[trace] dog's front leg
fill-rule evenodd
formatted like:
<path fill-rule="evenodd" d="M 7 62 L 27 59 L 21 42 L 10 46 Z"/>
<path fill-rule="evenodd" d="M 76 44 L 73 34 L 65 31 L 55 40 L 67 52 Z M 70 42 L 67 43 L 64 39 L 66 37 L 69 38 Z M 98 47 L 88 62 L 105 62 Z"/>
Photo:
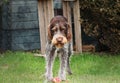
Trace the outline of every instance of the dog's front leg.
<path fill-rule="evenodd" d="M 67 51 L 65 51 L 63 50 L 61 55 L 60 56 L 60 65 L 59 76 L 60 80 L 66 80 L 66 72 L 67 60 L 68 55 Z"/>
<path fill-rule="evenodd" d="M 54 53 L 55 53 L 55 49 L 51 48 L 48 48 L 46 52 L 47 52 L 46 55 L 46 78 L 49 82 L 50 81 L 53 79 L 53 74 L 52 69 L 55 56 Z"/>
<path fill-rule="evenodd" d="M 71 69 L 70 68 L 70 58 L 73 53 L 73 49 L 72 42 L 69 44 L 68 52 L 67 63 L 67 71 L 70 76 L 72 73 Z"/>

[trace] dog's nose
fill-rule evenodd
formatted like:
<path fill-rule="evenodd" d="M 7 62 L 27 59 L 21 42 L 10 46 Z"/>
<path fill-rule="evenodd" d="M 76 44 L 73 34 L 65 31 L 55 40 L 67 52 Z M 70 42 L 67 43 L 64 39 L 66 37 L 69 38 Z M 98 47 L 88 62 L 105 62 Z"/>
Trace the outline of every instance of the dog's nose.
<path fill-rule="evenodd" d="M 59 37 L 55 39 L 58 41 L 56 42 L 62 42 L 63 38 L 64 37 Z"/>

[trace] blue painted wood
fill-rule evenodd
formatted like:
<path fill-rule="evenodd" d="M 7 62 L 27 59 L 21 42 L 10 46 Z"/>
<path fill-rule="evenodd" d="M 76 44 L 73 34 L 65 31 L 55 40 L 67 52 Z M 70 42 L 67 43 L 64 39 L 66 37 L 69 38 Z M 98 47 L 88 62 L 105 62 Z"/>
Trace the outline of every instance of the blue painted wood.
<path fill-rule="evenodd" d="M 31 45 L 33 43 L 39 43 L 40 42 L 39 39 L 39 35 L 37 36 L 26 36 L 22 37 L 18 36 L 19 37 L 15 36 L 17 37 L 12 37 L 12 38 L 11 42 L 14 44 L 19 44 L 26 43 L 30 43 L 31 41 Z"/>
<path fill-rule="evenodd" d="M 12 5 L 12 12 L 15 13 L 24 13 L 37 12 L 37 8 L 36 10 L 37 5 L 21 5 L 23 6 L 19 5 Z"/>
<path fill-rule="evenodd" d="M 38 3 L 37 0 L 12 0 L 11 4 L 14 5 L 27 5 L 25 4 L 30 5 L 37 4 Z"/>
<path fill-rule="evenodd" d="M 36 21 L 31 21 L 19 22 L 13 22 L 12 27 L 12 29 L 38 29 L 39 25 L 38 27 L 38 21 L 34 20 Z"/>
<path fill-rule="evenodd" d="M 19 22 L 32 21 L 34 21 L 38 19 L 38 13 L 37 12 L 33 12 L 31 13 L 15 13 L 14 15 L 14 12 L 11 16 L 12 23 L 13 22 L 17 22 L 15 21 Z"/>
<path fill-rule="evenodd" d="M 40 39 L 39 32 L 38 15 L 37 0 L 11 0 L 9 4 L 5 5 L 3 8 L 3 16 L 2 14 L 3 21 L 2 19 L 3 24 L 2 35 L 3 35 L 2 39 L 1 43 L 2 41 L 2 46 L 0 46 L 4 49 L 11 50 L 27 50 L 40 49 Z"/>
<path fill-rule="evenodd" d="M 7 50 L 29 50 L 36 49 L 40 49 L 40 38 L 38 29 L 31 29 L 29 30 L 5 30 L 1 33 L 5 34 L 3 36 L 2 43 L 2 47 Z M 39 45 L 36 45 L 37 44 Z"/>
<path fill-rule="evenodd" d="M 24 43 L 20 44 L 12 44 L 11 47 L 12 50 L 24 50 L 22 49 L 26 50 L 30 50 L 40 49 L 40 43 Z M 35 49 L 34 48 L 35 46 Z"/>

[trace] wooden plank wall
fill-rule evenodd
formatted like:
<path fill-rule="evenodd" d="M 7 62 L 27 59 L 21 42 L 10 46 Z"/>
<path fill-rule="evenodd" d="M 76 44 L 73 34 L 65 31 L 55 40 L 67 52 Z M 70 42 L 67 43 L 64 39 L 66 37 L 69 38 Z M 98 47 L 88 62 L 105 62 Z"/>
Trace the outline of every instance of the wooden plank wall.
<path fill-rule="evenodd" d="M 63 14 L 68 20 L 68 24 L 69 22 L 70 26 L 72 26 L 71 23 L 72 25 L 71 18 L 71 10 L 69 2 L 65 1 L 67 2 L 63 1 Z"/>
<path fill-rule="evenodd" d="M 74 19 L 74 25 L 75 33 L 74 31 L 75 35 L 75 47 L 76 45 L 75 49 L 76 47 L 76 52 L 81 53 L 82 53 L 82 43 L 81 39 L 82 41 L 81 35 L 81 31 L 80 18 L 80 11 L 79 7 L 80 9 L 79 4 L 79 0 L 73 0 L 73 13 L 74 17 L 73 15 Z M 70 24 L 72 24 L 71 19 L 72 19 L 71 16 L 72 11 L 71 13 L 70 1 L 72 0 L 64 0 L 63 3 L 63 15 L 68 18 L 69 25 Z M 72 28 L 72 25 L 71 26 Z"/>
<path fill-rule="evenodd" d="M 79 0 L 77 0 L 74 2 L 73 9 L 74 18 L 75 32 L 75 42 L 76 46 L 75 44 L 76 48 L 76 51 L 80 53 L 82 53 L 82 43 L 81 30 L 80 17 L 80 13 Z"/>
<path fill-rule="evenodd" d="M 39 32 L 38 20 L 38 16 L 37 9 L 38 9 L 37 4 L 37 0 L 11 0 L 9 4 L 5 4 L 7 5 L 3 8 L 3 14 L 2 18 L 3 18 L 2 22 L 3 24 L 2 28 L 3 26 L 2 32 L 3 36 L 2 43 L 2 48 L 9 50 L 29 50 L 40 49 Z"/>
<path fill-rule="evenodd" d="M 39 16 L 38 14 L 39 18 L 39 26 L 40 34 L 41 48 L 41 54 L 45 54 L 45 48 L 47 40 L 47 28 L 51 19 L 54 15 L 53 4 L 53 0 L 39 0 L 38 3 L 38 12 Z"/>

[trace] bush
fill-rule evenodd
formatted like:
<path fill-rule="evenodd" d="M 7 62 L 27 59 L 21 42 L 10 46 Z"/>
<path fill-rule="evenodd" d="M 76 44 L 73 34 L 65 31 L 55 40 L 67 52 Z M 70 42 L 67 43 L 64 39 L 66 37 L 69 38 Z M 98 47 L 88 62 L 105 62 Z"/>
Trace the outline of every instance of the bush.
<path fill-rule="evenodd" d="M 9 1 L 7 0 L 0 0 L 0 6 L 5 3 Z"/>
<path fill-rule="evenodd" d="M 120 0 L 80 0 L 81 12 L 82 23 L 82 27 L 85 33 L 89 36 L 97 38 L 100 43 L 102 43 L 102 44 L 107 46 L 110 50 L 110 51 L 115 52 L 120 52 Z"/>

